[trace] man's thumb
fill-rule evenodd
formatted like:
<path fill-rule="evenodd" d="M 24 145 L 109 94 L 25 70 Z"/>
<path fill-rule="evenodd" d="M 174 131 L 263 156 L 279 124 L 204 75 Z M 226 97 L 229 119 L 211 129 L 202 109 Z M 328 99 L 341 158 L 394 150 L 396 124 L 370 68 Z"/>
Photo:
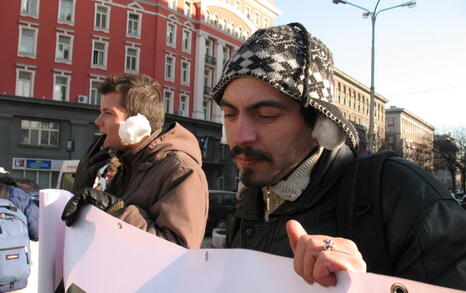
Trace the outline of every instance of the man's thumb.
<path fill-rule="evenodd" d="M 291 220 L 287 222 L 286 227 L 290 245 L 293 251 L 293 254 L 295 251 L 296 245 L 300 237 L 304 235 L 307 235 L 307 233 L 300 223 L 295 220 Z"/>

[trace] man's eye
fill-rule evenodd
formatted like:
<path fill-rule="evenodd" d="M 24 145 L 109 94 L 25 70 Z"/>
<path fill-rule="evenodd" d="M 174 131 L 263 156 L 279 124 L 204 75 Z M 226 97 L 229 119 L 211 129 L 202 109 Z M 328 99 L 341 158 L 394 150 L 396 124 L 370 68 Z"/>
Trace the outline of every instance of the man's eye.
<path fill-rule="evenodd" d="M 224 113 L 224 117 L 226 118 L 230 118 L 235 116 L 237 114 L 233 113 Z"/>
<path fill-rule="evenodd" d="M 262 114 L 258 115 L 260 117 L 258 118 L 265 119 L 274 119 L 278 117 L 280 115 L 276 114 Z"/>

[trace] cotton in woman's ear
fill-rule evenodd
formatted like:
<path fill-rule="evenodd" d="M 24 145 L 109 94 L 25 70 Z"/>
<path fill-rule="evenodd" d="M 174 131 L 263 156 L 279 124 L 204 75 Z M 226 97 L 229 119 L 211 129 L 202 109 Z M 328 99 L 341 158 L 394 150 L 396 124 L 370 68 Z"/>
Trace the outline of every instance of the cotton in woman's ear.
<path fill-rule="evenodd" d="M 322 115 L 318 115 L 312 134 L 313 138 L 317 140 L 318 144 L 325 148 L 329 150 L 333 150 L 338 148 L 344 144 L 346 138 L 345 134 L 341 128 L 336 124 L 332 121 L 326 117 Z"/>
<path fill-rule="evenodd" d="M 122 143 L 127 144 L 134 144 L 140 142 L 145 136 L 149 136 L 151 132 L 151 127 L 149 122 L 145 116 L 141 114 L 138 114 L 135 116 L 128 117 L 125 121 L 120 123 L 119 131 L 119 135 Z"/>

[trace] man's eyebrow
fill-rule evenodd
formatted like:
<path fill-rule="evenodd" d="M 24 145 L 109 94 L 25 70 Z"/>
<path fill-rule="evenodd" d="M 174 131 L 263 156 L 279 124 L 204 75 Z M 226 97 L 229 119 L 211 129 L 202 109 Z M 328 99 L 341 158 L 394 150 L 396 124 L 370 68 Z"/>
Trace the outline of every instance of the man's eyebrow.
<path fill-rule="evenodd" d="M 248 110 L 254 110 L 263 107 L 271 107 L 279 109 L 284 110 L 288 109 L 288 107 L 282 103 L 275 101 L 262 101 L 248 107 Z M 220 101 L 220 106 L 223 107 L 223 106 L 235 109 L 237 109 L 237 107 L 236 107 L 230 103 L 223 100 Z"/>
<path fill-rule="evenodd" d="M 227 107 L 235 109 L 238 109 L 235 106 L 230 103 L 223 100 L 223 99 L 219 102 L 221 108 L 222 107 Z"/>

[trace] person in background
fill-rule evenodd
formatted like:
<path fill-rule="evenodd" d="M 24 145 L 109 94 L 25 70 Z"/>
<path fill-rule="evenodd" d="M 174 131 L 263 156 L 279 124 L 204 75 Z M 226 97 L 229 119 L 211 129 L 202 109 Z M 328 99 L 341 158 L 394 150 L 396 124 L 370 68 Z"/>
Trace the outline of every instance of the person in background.
<path fill-rule="evenodd" d="M 380 154 L 358 155 L 358 134 L 354 127 L 331 102 L 333 95 L 333 55 L 322 42 L 310 35 L 300 23 L 285 25 L 258 30 L 243 44 L 226 64 L 221 77 L 213 91 L 213 96 L 223 110 L 225 131 L 232 157 L 241 174 L 237 197 L 239 201 L 236 212 L 227 232 L 227 247 L 252 249 L 294 258 L 294 270 L 309 283 L 317 282 L 325 286 L 336 285 L 335 272 L 343 270 L 362 272 L 366 271 L 400 277 L 458 289 L 466 290 L 466 213 L 452 200 L 443 186 L 423 169 L 401 158 Z M 372 171 L 371 164 L 380 166 L 380 172 Z"/>
<path fill-rule="evenodd" d="M 39 209 L 37 205 L 33 202 L 28 194 L 20 188 L 17 185 L 14 179 L 5 173 L 0 175 L 0 185 L 6 185 L 10 187 L 9 194 L 9 200 L 14 204 L 16 208 L 20 209 L 24 214 L 26 216 L 29 239 L 33 241 L 39 241 Z M 16 286 L 19 288 L 26 288 L 28 279 L 24 279 L 17 282 Z M 0 292 L 21 292 L 20 290 L 14 291 L 5 291 L 0 288 Z"/>
<path fill-rule="evenodd" d="M 194 135 L 178 123 L 172 123 L 164 127 L 164 102 L 159 83 L 144 75 L 109 76 L 103 83 L 100 91 L 103 95 L 100 111 L 95 123 L 103 135 L 93 144 L 80 162 L 76 173 L 73 189 L 74 195 L 67 204 L 61 217 L 69 227 L 74 224 L 83 205 L 91 204 L 132 225 L 187 248 L 199 248 L 204 235 L 208 211 L 208 187 L 206 178 L 201 166 L 202 158 L 198 141 Z M 117 173 L 105 190 L 101 191 L 90 188 L 95 180 L 98 171 L 110 161 L 112 156 L 110 150 L 116 152 L 116 156 L 121 163 Z"/>

